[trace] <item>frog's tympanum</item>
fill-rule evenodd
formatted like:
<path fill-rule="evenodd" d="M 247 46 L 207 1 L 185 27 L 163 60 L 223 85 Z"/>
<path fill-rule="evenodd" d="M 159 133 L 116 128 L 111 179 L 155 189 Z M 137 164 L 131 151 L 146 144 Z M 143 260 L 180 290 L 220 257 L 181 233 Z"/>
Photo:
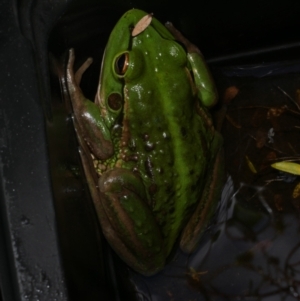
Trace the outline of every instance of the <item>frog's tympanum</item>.
<path fill-rule="evenodd" d="M 91 65 L 91 59 L 87 60 L 77 72 L 73 71 L 74 51 L 70 50 L 69 60 L 67 68 L 67 83 L 74 113 L 74 122 L 80 146 L 80 151 L 85 173 L 101 227 L 106 238 L 114 250 L 131 268 L 144 275 L 153 275 L 164 267 L 166 259 L 178 240 L 183 251 L 188 252 L 194 251 L 204 230 L 215 210 L 220 193 L 223 175 L 222 160 L 222 137 L 214 128 L 207 109 L 216 103 L 217 93 L 212 79 L 199 50 L 185 38 L 169 22 L 165 26 L 150 15 L 134 8 L 124 14 L 113 29 L 105 50 L 97 93 L 93 102 L 85 98 L 79 86 L 82 73 Z"/>

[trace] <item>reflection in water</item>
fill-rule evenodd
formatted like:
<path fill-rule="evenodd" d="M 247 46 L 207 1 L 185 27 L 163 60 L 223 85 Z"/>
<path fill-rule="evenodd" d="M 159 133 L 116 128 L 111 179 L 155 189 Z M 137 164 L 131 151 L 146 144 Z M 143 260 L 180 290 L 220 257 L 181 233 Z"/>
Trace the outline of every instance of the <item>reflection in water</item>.
<path fill-rule="evenodd" d="M 205 233 L 197 252 L 188 256 L 178 250 L 164 270 L 158 275 L 146 278 L 130 271 L 131 281 L 135 287 L 137 300 L 289 300 L 300 300 L 300 229 L 299 216 L 300 198 L 299 177 L 273 169 L 270 165 L 275 162 L 284 160 L 299 161 L 300 147 L 299 137 L 300 127 L 300 76 L 292 74 L 285 74 L 261 78 L 220 78 L 219 83 L 227 110 L 222 132 L 225 139 L 225 152 L 227 167 L 227 182 L 224 188 L 219 208 L 210 228 Z"/>

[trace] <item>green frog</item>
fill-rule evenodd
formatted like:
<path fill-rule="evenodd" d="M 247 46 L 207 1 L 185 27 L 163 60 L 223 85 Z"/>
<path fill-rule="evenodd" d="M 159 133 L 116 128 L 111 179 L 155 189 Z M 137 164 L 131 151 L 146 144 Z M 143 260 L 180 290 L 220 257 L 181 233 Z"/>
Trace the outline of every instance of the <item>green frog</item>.
<path fill-rule="evenodd" d="M 74 123 L 80 146 L 80 152 L 85 174 L 100 224 L 105 237 L 117 254 L 134 270 L 144 275 L 152 275 L 162 270 L 174 246 L 178 240 L 182 250 L 189 253 L 194 251 L 198 246 L 201 236 L 213 214 L 221 191 L 223 174 L 222 137 L 214 128 L 208 109 L 217 102 L 217 92 L 209 71 L 198 48 L 187 40 L 171 23 L 163 25 L 151 15 L 137 9 L 132 9 L 125 13 L 117 23 L 110 35 L 103 58 L 99 83 L 94 102 L 86 99 L 80 87 L 81 76 L 93 61 L 89 58 L 75 73 L 73 66 L 75 58 L 74 50 L 70 49 L 67 70 L 67 84 L 74 115 Z"/>

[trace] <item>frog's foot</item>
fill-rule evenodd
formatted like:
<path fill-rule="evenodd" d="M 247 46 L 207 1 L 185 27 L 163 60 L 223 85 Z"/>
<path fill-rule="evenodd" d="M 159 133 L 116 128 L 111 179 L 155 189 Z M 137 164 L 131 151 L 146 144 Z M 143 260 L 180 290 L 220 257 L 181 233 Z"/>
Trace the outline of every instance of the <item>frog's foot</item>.
<path fill-rule="evenodd" d="M 215 135 L 211 150 L 212 154 L 217 154 L 212 157 L 208 171 L 206 181 L 202 195 L 196 209 L 182 233 L 180 244 L 182 250 L 187 253 L 192 253 L 197 247 L 200 241 L 202 235 L 212 217 L 215 212 L 216 207 L 221 194 L 222 188 L 224 181 L 224 158 L 222 144 L 223 144 L 223 140 L 221 136 L 218 132 L 215 132 Z"/>
<path fill-rule="evenodd" d="M 93 60 L 92 58 L 88 58 L 81 66 L 76 72 L 75 75 L 75 80 L 78 85 L 80 85 L 81 79 L 84 72 L 88 69 L 91 64 L 92 64 Z"/>
<path fill-rule="evenodd" d="M 163 268 L 165 263 L 165 257 L 162 237 L 157 223 L 146 201 L 147 198 L 144 186 L 140 178 L 129 170 L 121 168 L 115 168 L 104 173 L 99 180 L 99 196 L 96 201 L 95 205 L 104 235 L 118 255 L 131 267 L 138 272 L 145 275 L 153 275 Z"/>
<path fill-rule="evenodd" d="M 80 67 L 76 72 L 74 75 L 74 67 L 75 55 L 74 50 L 72 47 L 69 51 L 69 57 L 67 67 L 67 76 L 68 84 L 69 88 L 70 86 L 74 87 L 79 88 L 79 87 L 83 73 L 88 69 L 91 64 L 92 64 L 93 60 L 92 58 L 88 58 Z"/>

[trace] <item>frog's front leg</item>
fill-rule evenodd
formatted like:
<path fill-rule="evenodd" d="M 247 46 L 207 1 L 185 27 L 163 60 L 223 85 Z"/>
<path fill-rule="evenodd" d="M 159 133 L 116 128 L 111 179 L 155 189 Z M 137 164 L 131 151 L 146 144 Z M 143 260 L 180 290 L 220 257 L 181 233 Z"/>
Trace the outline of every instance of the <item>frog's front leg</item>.
<path fill-rule="evenodd" d="M 104 235 L 118 255 L 130 266 L 140 273 L 148 276 L 156 273 L 164 267 L 166 255 L 164 253 L 163 242 L 158 225 L 146 201 L 147 197 L 143 183 L 140 177 L 129 170 L 122 168 L 114 168 L 103 173 L 99 180 L 99 200 L 101 207 L 97 211 Z"/>
<path fill-rule="evenodd" d="M 182 233 L 180 244 L 182 250 L 187 253 L 192 253 L 197 247 L 203 233 L 215 212 L 216 206 L 221 194 L 222 188 L 224 181 L 224 165 L 223 142 L 222 136 L 217 132 L 215 132 L 211 147 L 211 156 L 208 167 L 203 192 L 196 209 Z"/>
<path fill-rule="evenodd" d="M 84 97 L 79 85 L 82 73 L 87 69 L 91 61 L 87 61 L 75 75 L 73 70 L 74 58 L 74 51 L 70 49 L 67 71 L 67 83 L 74 114 L 74 122 L 80 147 L 80 153 L 86 178 L 88 183 L 89 188 L 104 235 L 119 256 L 131 267 L 142 274 L 147 275 L 151 275 L 156 273 L 164 267 L 166 257 L 159 227 L 147 203 L 147 197 L 144 185 L 141 179 L 131 171 L 121 168 L 117 168 L 111 169 L 103 173 L 99 179 L 92 162 L 91 151 L 98 159 L 106 159 L 111 157 L 114 151 L 110 136 L 110 132 L 105 123 L 98 107 L 92 102 Z"/>
<path fill-rule="evenodd" d="M 96 104 L 86 98 L 85 98 L 79 85 L 83 73 L 88 68 L 92 61 L 89 59 L 83 64 L 75 74 L 73 68 L 75 57 L 73 48 L 69 50 L 69 57 L 66 74 L 68 90 L 72 104 L 75 121 L 76 129 L 78 133 L 86 142 L 94 155 L 99 159 L 109 159 L 113 154 L 114 150 L 109 131 L 101 114 L 99 109 Z"/>
<path fill-rule="evenodd" d="M 185 47 L 187 51 L 187 58 L 190 64 L 191 70 L 193 74 L 193 77 L 197 91 L 198 96 L 203 106 L 210 107 L 216 104 L 218 97 L 218 93 L 216 89 L 214 81 L 208 68 L 205 62 L 202 54 L 200 50 L 192 43 L 181 34 L 172 24 L 173 23 L 167 22 L 166 26 L 173 35 L 177 41 L 181 42 Z"/>

